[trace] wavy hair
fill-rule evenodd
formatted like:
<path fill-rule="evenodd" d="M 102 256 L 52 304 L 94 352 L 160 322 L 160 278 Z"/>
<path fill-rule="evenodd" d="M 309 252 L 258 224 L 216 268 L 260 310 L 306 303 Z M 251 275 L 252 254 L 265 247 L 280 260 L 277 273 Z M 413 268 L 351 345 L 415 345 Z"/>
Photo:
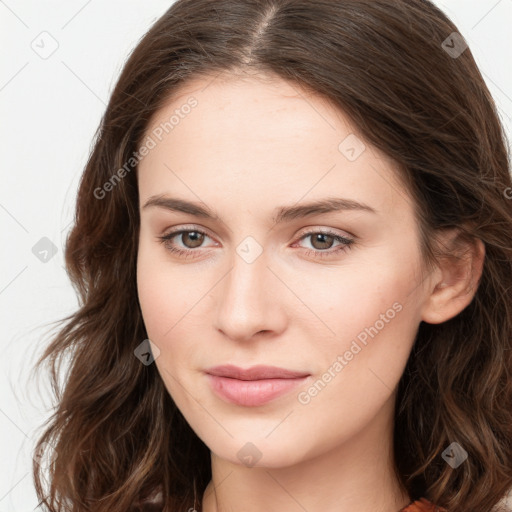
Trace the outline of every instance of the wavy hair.
<path fill-rule="evenodd" d="M 473 301 L 451 320 L 435 325 L 422 322 L 399 385 L 395 414 L 394 453 L 396 477 L 412 499 L 426 498 L 451 512 L 490 511 L 497 507 L 512 484 L 512 188 L 507 138 L 495 104 L 472 55 L 449 17 L 427 0 L 177 0 L 137 43 L 124 65 L 99 126 L 78 189 L 74 222 L 65 244 L 65 267 L 80 301 L 77 311 L 65 318 L 35 366 L 47 365 L 56 404 L 34 451 L 48 453 L 48 486 L 43 486 L 44 468 L 35 460 L 33 474 L 38 498 L 50 512 L 123 512 L 137 510 L 156 497 L 161 511 L 200 509 L 200 497 L 211 478 L 210 453 L 185 420 L 165 388 L 155 365 L 143 365 L 133 352 L 147 338 L 137 294 L 136 271 L 139 225 L 137 174 L 137 155 L 153 115 L 190 79 L 249 71 L 270 73 L 325 98 L 349 116 L 363 138 L 393 159 L 414 203 L 426 264 L 436 263 L 435 233 L 456 226 L 467 240 L 483 240 L 486 259 Z M 442 452 L 455 440 L 468 452 L 468 459 L 455 470 L 443 460 Z M 59 380 L 63 362 L 69 363 L 63 380 Z"/>

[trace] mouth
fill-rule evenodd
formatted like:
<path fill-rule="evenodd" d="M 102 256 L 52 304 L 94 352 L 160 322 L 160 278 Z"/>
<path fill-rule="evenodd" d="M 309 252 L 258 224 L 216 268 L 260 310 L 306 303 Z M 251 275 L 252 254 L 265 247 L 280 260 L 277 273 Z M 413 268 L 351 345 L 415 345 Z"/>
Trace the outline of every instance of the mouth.
<path fill-rule="evenodd" d="M 248 369 L 244 369 L 231 365 L 221 365 L 206 370 L 207 377 L 213 391 L 221 398 L 229 403 L 249 407 L 259 406 L 287 393 L 307 380 L 310 374 L 305 372 L 291 370 L 270 366 L 259 365 Z"/>

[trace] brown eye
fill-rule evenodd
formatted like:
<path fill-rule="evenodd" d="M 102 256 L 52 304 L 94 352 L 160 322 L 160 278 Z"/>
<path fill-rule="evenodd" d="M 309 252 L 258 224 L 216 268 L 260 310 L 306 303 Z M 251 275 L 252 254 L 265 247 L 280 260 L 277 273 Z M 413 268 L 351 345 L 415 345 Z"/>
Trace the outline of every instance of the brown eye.
<path fill-rule="evenodd" d="M 189 257 L 197 251 L 194 250 L 202 247 L 205 237 L 209 238 L 207 234 L 198 230 L 178 230 L 158 238 L 165 248 L 173 253 Z"/>
<path fill-rule="evenodd" d="M 316 249 L 320 250 L 324 249 L 328 249 L 331 247 L 334 240 L 334 236 L 324 233 L 316 233 L 311 236 L 311 245 Z"/>
<path fill-rule="evenodd" d="M 348 250 L 354 242 L 354 239 L 347 238 L 334 232 L 320 231 L 311 231 L 303 234 L 300 240 L 307 240 L 311 248 L 304 247 L 304 253 L 315 258 L 327 258 L 334 257 L 344 251 Z M 338 245 L 333 245 L 335 241 Z"/>
<path fill-rule="evenodd" d="M 181 239 L 186 248 L 195 248 L 201 246 L 204 240 L 204 234 L 200 232 L 196 231 L 183 231 L 181 234 Z M 189 239 L 190 243 L 186 240 Z"/>

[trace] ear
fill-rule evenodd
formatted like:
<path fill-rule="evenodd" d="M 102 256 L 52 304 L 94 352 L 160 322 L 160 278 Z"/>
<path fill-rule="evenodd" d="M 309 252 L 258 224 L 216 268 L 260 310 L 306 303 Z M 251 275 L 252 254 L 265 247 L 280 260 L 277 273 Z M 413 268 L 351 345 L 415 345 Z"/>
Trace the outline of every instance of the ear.
<path fill-rule="evenodd" d="M 436 324 L 444 322 L 454 317 L 468 306 L 474 298 L 482 273 L 485 256 L 485 244 L 479 239 L 465 240 L 458 229 L 445 232 L 439 237 L 440 246 L 444 253 L 439 259 L 437 266 L 429 281 L 428 295 L 423 306 L 421 319 L 427 323 Z"/>

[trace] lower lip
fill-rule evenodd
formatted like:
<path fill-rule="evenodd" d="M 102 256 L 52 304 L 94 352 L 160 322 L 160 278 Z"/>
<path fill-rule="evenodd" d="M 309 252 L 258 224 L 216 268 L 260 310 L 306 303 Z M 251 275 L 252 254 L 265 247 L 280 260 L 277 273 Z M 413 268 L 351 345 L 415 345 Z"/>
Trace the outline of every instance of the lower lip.
<path fill-rule="evenodd" d="M 294 388 L 305 382 L 308 377 L 280 379 L 245 380 L 216 376 L 207 374 L 211 386 L 218 395 L 230 403 L 250 407 L 262 405 L 288 392 Z"/>

